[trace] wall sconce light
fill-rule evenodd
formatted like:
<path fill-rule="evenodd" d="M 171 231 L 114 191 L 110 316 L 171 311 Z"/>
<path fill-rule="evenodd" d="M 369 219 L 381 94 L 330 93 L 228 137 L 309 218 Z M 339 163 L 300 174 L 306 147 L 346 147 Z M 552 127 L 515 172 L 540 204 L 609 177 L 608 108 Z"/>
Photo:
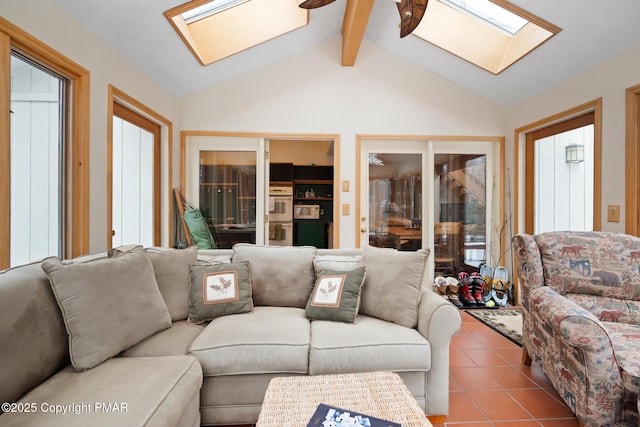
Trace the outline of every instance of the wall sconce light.
<path fill-rule="evenodd" d="M 566 146 L 566 163 L 579 163 L 584 162 L 584 145 L 572 144 Z"/>

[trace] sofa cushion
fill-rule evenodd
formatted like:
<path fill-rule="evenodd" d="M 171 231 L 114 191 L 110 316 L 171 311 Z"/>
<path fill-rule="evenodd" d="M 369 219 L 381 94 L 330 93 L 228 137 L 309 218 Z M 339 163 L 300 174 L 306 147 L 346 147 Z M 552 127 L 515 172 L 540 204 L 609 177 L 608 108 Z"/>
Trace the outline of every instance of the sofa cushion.
<path fill-rule="evenodd" d="M 61 313 L 52 291 L 48 278 L 38 262 L 5 270 L 0 272 L 0 368 L 0 402 L 15 402 L 23 395 L 69 363 L 67 335 Z"/>
<path fill-rule="evenodd" d="M 369 246 L 364 249 L 361 263 L 367 267 L 367 274 L 362 292 L 361 313 L 399 324 L 411 328 L 417 327 L 418 308 L 421 292 L 421 287 L 425 279 L 425 269 L 429 251 L 425 249 L 421 249 L 415 252 L 403 252 L 388 248 L 380 248 Z"/>
<path fill-rule="evenodd" d="M 640 276 L 639 272 L 640 254 L 640 238 L 633 236 L 609 232 L 550 232 L 533 236 L 540 250 L 545 283 L 561 294 L 574 293 L 581 293 L 628 300 L 640 301 Z"/>
<path fill-rule="evenodd" d="M 360 304 L 361 290 L 365 277 L 366 267 L 360 267 L 350 271 L 335 271 L 325 270 L 318 272 L 315 286 L 307 303 L 305 312 L 307 317 L 314 320 L 328 320 L 344 322 L 353 322 L 356 318 Z"/>
<path fill-rule="evenodd" d="M 157 284 L 167 306 L 172 321 L 183 320 L 187 318 L 189 307 L 190 285 L 190 266 L 197 263 L 198 250 L 197 246 L 193 246 L 182 250 L 155 248 L 147 248 L 146 250 L 152 263 Z"/>
<path fill-rule="evenodd" d="M 69 339 L 69 350 L 72 364 L 78 370 L 89 369 L 116 355 L 158 331 L 171 327 L 170 316 L 156 282 L 152 264 L 144 250 L 138 250 L 116 258 L 99 259 L 91 262 L 65 265 L 56 258 L 47 259 L 42 263 L 42 267 L 49 277 L 53 291 L 62 313 Z"/>
<path fill-rule="evenodd" d="M 348 271 L 353 270 L 360 266 L 361 255 L 316 255 L 313 262 L 316 273 L 326 270 L 335 271 Z"/>
<path fill-rule="evenodd" d="M 180 420 L 197 417 L 198 407 L 191 404 L 195 397 L 199 399 L 199 393 L 202 383 L 202 371 L 196 359 L 189 356 L 169 356 L 167 357 L 113 358 L 91 370 L 76 373 L 70 366 L 60 371 L 23 397 L 20 402 L 36 403 L 37 411 L 33 413 L 5 413 L 0 417 L 2 426 L 39 427 L 57 427 L 63 425 L 67 427 L 106 426 L 176 426 Z M 193 412 L 192 416 L 184 416 L 186 411 Z M 57 409 L 66 413 L 51 413 Z"/>
<path fill-rule="evenodd" d="M 306 374 L 308 370 L 308 363 L 310 327 L 302 309 L 283 307 L 255 307 L 253 312 L 222 317 L 212 320 L 191 345 L 190 353 L 196 356 L 200 362 L 205 376 L 265 373 L 289 373 Z"/>
<path fill-rule="evenodd" d="M 572 301 L 590 312 L 601 321 L 625 323 L 629 324 L 640 325 L 640 301 L 628 300 L 623 300 L 615 298 L 604 297 L 596 295 L 582 294 L 575 294 L 571 293 L 565 295 L 567 299 Z"/>
<path fill-rule="evenodd" d="M 364 315 L 359 315 L 354 324 L 340 323 L 325 321 L 311 321 L 311 345 L 309 359 L 309 374 L 313 375 L 381 371 L 392 371 L 396 372 L 411 371 L 426 371 L 430 370 L 431 352 L 430 344 L 426 340 L 417 330 L 404 327 L 394 323 Z"/>
<path fill-rule="evenodd" d="M 253 301 L 256 306 L 272 306 L 305 308 L 308 299 L 315 282 L 315 276 L 313 262 L 317 249 L 309 246 L 291 247 L 264 246 L 249 244 L 236 244 L 233 248 L 234 252 L 232 262 L 249 261 L 251 266 L 253 289 Z"/>
<path fill-rule="evenodd" d="M 211 320 L 220 316 L 250 312 L 253 308 L 251 275 L 249 264 L 247 261 L 234 263 L 207 265 L 191 265 L 191 289 L 190 306 L 188 318 L 188 323 L 200 323 Z"/>
<path fill-rule="evenodd" d="M 205 325 L 188 323 L 185 319 L 181 321 L 173 322 L 171 328 L 160 331 L 140 342 L 121 354 L 125 357 L 151 357 L 181 355 L 187 355 L 190 347 L 195 338 L 204 330 Z"/>

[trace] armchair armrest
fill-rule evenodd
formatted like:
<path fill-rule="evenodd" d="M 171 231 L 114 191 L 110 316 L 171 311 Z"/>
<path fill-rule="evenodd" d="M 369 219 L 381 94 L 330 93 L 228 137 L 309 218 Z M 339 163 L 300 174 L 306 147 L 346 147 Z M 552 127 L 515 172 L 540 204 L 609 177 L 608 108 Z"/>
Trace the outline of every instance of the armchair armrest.
<path fill-rule="evenodd" d="M 535 305 L 535 314 L 548 326 L 558 333 L 559 337 L 572 346 L 580 348 L 585 354 L 585 364 L 593 362 L 593 366 L 588 366 L 589 371 L 595 370 L 605 372 L 609 372 L 615 364 L 613 349 L 609 336 L 603 325 L 592 313 L 581 307 L 569 299 L 559 294 L 547 286 L 532 291 L 532 305 Z M 606 361 L 611 363 L 604 363 Z"/>
<path fill-rule="evenodd" d="M 418 310 L 418 322 L 417 329 L 429 342 L 431 346 L 431 367 L 427 375 L 428 381 L 428 386 L 426 390 L 427 400 L 426 415 L 446 415 L 448 411 L 448 396 L 449 382 L 449 350 L 451 339 L 460 329 L 462 322 L 461 314 L 455 306 L 429 289 L 423 287 Z"/>
<path fill-rule="evenodd" d="M 544 275 L 540 252 L 539 248 L 533 236 L 526 234 L 518 234 L 513 237 L 512 244 L 516 259 L 518 276 L 521 294 L 520 302 L 525 310 L 529 310 L 529 296 L 531 291 L 544 285 Z"/>

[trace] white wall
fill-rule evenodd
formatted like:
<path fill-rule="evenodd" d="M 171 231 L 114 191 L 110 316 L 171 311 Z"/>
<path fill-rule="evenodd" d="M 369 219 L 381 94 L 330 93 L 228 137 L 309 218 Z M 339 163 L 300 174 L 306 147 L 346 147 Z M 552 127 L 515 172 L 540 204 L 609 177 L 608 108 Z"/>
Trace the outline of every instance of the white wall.
<path fill-rule="evenodd" d="M 356 230 L 355 221 L 355 154 L 356 134 L 503 136 L 507 132 L 507 110 L 502 106 L 479 96 L 366 41 L 362 44 L 355 67 L 342 67 L 340 63 L 341 39 L 336 37 L 292 56 L 178 100 L 178 126 L 185 130 L 242 131 L 273 133 L 320 133 L 339 134 L 341 139 L 340 166 L 340 180 L 350 180 L 352 192 L 340 194 L 340 203 L 350 203 L 352 215 L 340 217 L 340 247 L 354 247 Z"/>
<path fill-rule="evenodd" d="M 90 229 L 90 252 L 106 250 L 107 190 L 106 138 L 107 130 L 107 103 L 108 85 L 112 84 L 148 107 L 175 123 L 176 109 L 175 99 L 154 83 L 146 76 L 52 0 L 32 0 L 10 1 L 3 0 L 0 9 L 0 14 L 6 19 L 83 67 L 90 71 L 91 90 L 90 115 L 90 210 L 91 214 Z M 177 170 L 179 162 L 179 139 L 174 137 L 174 170 Z"/>
<path fill-rule="evenodd" d="M 531 98 L 511 109 L 509 121 L 509 130 L 507 142 L 507 164 L 513 164 L 514 154 L 513 131 L 518 128 L 601 97 L 603 101 L 602 114 L 602 229 L 607 231 L 624 232 L 625 226 L 625 89 L 640 84 L 640 44 L 625 51 L 608 61 L 575 76 L 539 95 Z M 621 205 L 620 222 L 616 223 L 607 222 L 606 210 L 608 205 Z"/>

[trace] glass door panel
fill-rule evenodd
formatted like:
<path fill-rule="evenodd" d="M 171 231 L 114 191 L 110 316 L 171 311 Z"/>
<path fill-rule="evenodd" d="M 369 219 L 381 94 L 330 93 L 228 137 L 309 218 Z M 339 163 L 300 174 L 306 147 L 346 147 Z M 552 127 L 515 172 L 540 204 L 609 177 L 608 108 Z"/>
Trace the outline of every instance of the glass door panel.
<path fill-rule="evenodd" d="M 45 70 L 26 59 L 16 55 L 11 55 L 11 112 L 10 187 L 2 190 L 10 192 L 10 266 L 24 264 L 40 258 L 63 255 L 63 178 L 64 173 L 63 160 L 63 117 L 64 79 Z"/>
<path fill-rule="evenodd" d="M 361 193 L 361 245 L 395 248 L 399 250 L 412 251 L 422 248 L 424 243 L 423 228 L 423 173 L 426 156 L 426 142 L 404 141 L 392 143 L 381 141 L 366 141 L 361 152 L 361 164 L 368 165 L 362 168 L 363 174 L 361 182 L 369 184 Z"/>
<path fill-rule="evenodd" d="M 264 221 L 259 220 L 265 216 L 265 192 L 257 178 L 265 173 L 262 140 L 251 138 L 191 137 L 187 139 L 186 201 L 199 208 L 209 227 L 218 248 L 230 248 L 236 243 L 255 243 L 264 244 Z"/>
<path fill-rule="evenodd" d="M 444 275 L 453 276 L 462 271 L 469 273 L 479 270 L 480 265 L 486 262 L 487 237 L 487 156 L 483 154 L 438 154 L 434 155 L 434 227 L 434 258 L 436 275 Z"/>
<path fill-rule="evenodd" d="M 589 125 L 535 140 L 534 141 L 534 233 L 562 230 L 583 231 L 593 230 L 594 170 L 594 125 Z"/>

